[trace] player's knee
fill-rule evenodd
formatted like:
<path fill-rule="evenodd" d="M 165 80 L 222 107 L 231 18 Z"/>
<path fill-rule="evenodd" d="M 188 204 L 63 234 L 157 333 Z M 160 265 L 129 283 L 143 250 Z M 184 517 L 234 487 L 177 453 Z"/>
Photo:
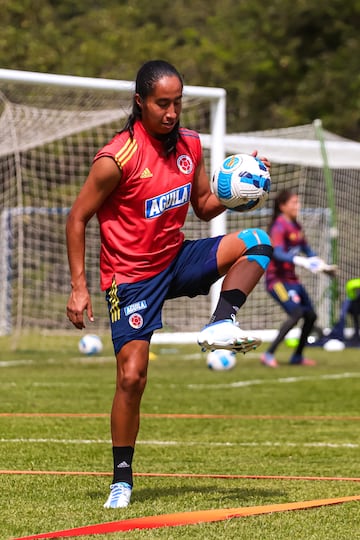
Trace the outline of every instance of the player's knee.
<path fill-rule="evenodd" d="M 119 378 L 118 383 L 119 390 L 130 397 L 133 396 L 141 396 L 144 391 L 146 383 L 146 375 L 137 370 L 125 370 Z"/>
<path fill-rule="evenodd" d="M 269 235 L 261 229 L 255 228 L 247 229 L 240 232 L 238 236 L 244 243 L 246 247 L 245 255 L 249 261 L 256 261 L 265 271 L 269 264 L 273 251 Z"/>

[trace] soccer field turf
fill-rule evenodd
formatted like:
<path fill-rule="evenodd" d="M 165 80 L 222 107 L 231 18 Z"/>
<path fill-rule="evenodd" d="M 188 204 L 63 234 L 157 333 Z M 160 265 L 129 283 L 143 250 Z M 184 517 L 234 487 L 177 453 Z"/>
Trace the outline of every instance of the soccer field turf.
<path fill-rule="evenodd" d="M 77 349 L 78 336 L 26 337 L 16 352 L 12 351 L 9 337 L 0 337 L 1 435 L 0 443 L 1 497 L 0 540 L 140 517 L 183 512 L 272 505 L 360 495 L 359 450 L 360 349 L 329 353 L 317 348 L 307 348 L 307 354 L 319 362 L 316 367 L 287 366 L 290 350 L 283 345 L 278 356 L 280 369 L 265 368 L 258 363 L 261 351 L 237 356 L 237 366 L 228 372 L 211 372 L 205 365 L 205 356 L 196 345 L 152 345 L 156 358 L 150 362 L 148 384 L 143 398 L 141 425 L 134 461 L 135 480 L 131 506 L 121 510 L 104 510 L 103 504 L 108 494 L 112 467 L 109 416 L 115 381 L 115 364 L 109 338 L 104 336 L 104 350 L 100 356 L 82 357 Z M 359 501 L 305 510 L 286 511 L 176 527 L 80 536 L 94 539 L 240 539 L 249 540 L 316 539 L 360 539 Z"/>

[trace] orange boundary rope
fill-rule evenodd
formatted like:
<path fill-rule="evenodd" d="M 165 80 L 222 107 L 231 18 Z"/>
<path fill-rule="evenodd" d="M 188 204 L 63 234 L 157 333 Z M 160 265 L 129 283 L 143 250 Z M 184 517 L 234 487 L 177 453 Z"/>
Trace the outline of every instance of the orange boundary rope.
<path fill-rule="evenodd" d="M 291 420 L 312 421 L 316 420 L 323 421 L 360 421 L 360 416 L 309 416 L 293 415 L 295 416 L 281 415 L 237 415 L 215 414 L 165 413 L 142 413 L 141 416 L 145 418 L 163 418 L 186 419 L 221 419 L 258 420 Z M 6 413 L 0 413 L 0 417 L 48 417 L 91 418 L 106 418 L 110 415 L 107 413 L 25 413 Z"/>
<path fill-rule="evenodd" d="M 137 477 L 190 478 L 196 478 L 231 479 L 243 479 L 266 480 L 289 480 L 312 481 L 337 481 L 360 482 L 360 477 L 325 477 L 303 476 L 269 475 L 250 475 L 228 474 L 212 474 L 190 473 L 162 473 L 140 472 L 134 472 L 133 475 Z M 24 470 L 0 470 L 0 475 L 33 475 L 86 476 L 112 476 L 112 473 L 108 472 L 94 471 L 58 471 Z"/>
<path fill-rule="evenodd" d="M 190 524 L 207 523 L 242 517 L 268 514 L 272 513 L 296 510 L 300 510 L 360 500 L 360 495 L 298 502 L 239 508 L 208 510 L 149 516 L 86 526 L 82 527 L 16 538 L 12 540 L 32 540 L 50 538 L 74 537 L 91 534 L 102 534 L 139 529 L 149 529 L 166 527 L 190 525 Z"/>

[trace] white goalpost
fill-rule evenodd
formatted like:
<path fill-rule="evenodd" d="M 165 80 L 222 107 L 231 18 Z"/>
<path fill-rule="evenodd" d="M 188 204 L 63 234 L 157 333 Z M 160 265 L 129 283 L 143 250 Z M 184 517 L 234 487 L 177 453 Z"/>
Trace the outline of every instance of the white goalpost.
<path fill-rule="evenodd" d="M 71 326 L 66 319 L 65 312 L 70 280 L 67 265 L 65 241 L 65 222 L 69 209 L 86 177 L 94 155 L 123 126 L 130 111 L 134 85 L 131 81 L 100 79 L 0 69 L 0 165 L 2 184 L 0 195 L 0 335 L 37 330 L 53 332 L 70 330 Z M 182 125 L 210 135 L 205 150 L 205 158 L 209 171 L 224 158 L 225 112 L 226 93 L 224 89 L 193 86 L 184 86 Z M 99 333 L 108 328 L 108 317 L 103 293 L 99 290 L 99 273 L 98 262 L 99 240 L 97 220 L 93 218 L 88 226 L 87 243 L 87 277 L 94 304 L 96 320 L 91 329 Z M 212 297 L 199 299 L 195 319 L 190 323 L 189 314 L 193 312 L 188 298 L 180 302 L 170 301 L 164 311 L 164 326 L 171 332 L 183 332 L 187 322 L 189 328 L 194 329 L 208 318 L 215 296 L 214 291 Z M 221 217 L 209 224 L 202 223 L 190 212 L 186 234 L 190 239 L 225 232 L 225 219 Z"/>
<path fill-rule="evenodd" d="M 76 331 L 67 320 L 65 313 L 70 281 L 65 244 L 65 222 L 69 209 L 86 177 L 95 153 L 123 126 L 130 111 L 134 82 L 36 73 L 0 69 L 0 335 L 39 331 L 45 333 Z M 359 277 L 360 259 L 357 239 L 360 228 L 360 145 L 323 130 L 324 144 L 319 141 L 314 124 L 261 132 L 225 134 L 226 93 L 225 89 L 185 86 L 182 125 L 199 131 L 203 145 L 209 175 L 227 154 L 257 150 L 272 161 L 272 186 L 269 200 L 264 208 L 247 214 L 226 213 L 209 223 L 199 221 L 190 209 L 184 228 L 186 238 L 198 238 L 250 227 L 268 228 L 273 199 L 281 189 L 292 189 L 300 194 L 302 205 L 301 220 L 310 243 L 320 256 L 330 262 L 335 254 L 341 271 L 337 284 L 338 304 L 342 301 L 346 280 Z M 166 302 L 163 314 L 164 329 L 154 335 L 154 342 L 194 342 L 198 330 L 207 323 L 217 297 L 218 283 L 210 296 L 193 299 L 183 298 Z M 269 340 L 283 320 L 283 313 L 269 297 L 261 280 L 241 311 L 241 326 Z M 96 320 L 90 331 L 101 334 L 108 331 L 108 317 L 104 296 L 99 287 L 99 238 L 97 221 L 95 217 L 89 223 L 87 233 L 87 278 L 93 301 Z M 303 271 L 302 279 L 317 307 L 319 327 L 326 328 L 331 325 L 331 311 L 334 301 L 333 284 L 327 276 L 314 276 Z M 331 176 L 331 201 L 327 188 L 329 172 Z M 324 149 L 326 153 L 328 170 L 324 162 Z M 336 212 L 336 228 L 333 221 Z"/>

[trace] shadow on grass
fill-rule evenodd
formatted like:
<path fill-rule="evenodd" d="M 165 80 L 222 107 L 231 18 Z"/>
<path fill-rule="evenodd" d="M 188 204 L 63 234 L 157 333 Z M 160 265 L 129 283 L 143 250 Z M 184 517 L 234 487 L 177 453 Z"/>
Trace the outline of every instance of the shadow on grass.
<path fill-rule="evenodd" d="M 217 506 L 221 501 L 221 505 L 227 504 L 227 500 L 232 508 L 237 501 L 241 500 L 241 505 L 253 504 L 258 505 L 263 504 L 264 499 L 269 499 L 273 502 L 274 498 L 286 496 L 286 492 L 282 490 L 228 487 L 224 486 L 221 490 L 218 485 L 202 487 L 198 487 L 192 486 L 161 487 L 155 486 L 152 488 L 138 488 L 134 487 L 131 502 L 134 503 L 154 502 L 154 500 L 160 501 L 169 497 L 173 499 L 180 497 L 186 496 L 190 501 L 193 496 L 197 501 L 199 493 L 205 497 L 209 505 L 213 500 Z M 108 493 L 90 491 L 88 496 L 93 500 L 106 499 Z M 260 498 L 262 502 L 258 502 Z"/>

